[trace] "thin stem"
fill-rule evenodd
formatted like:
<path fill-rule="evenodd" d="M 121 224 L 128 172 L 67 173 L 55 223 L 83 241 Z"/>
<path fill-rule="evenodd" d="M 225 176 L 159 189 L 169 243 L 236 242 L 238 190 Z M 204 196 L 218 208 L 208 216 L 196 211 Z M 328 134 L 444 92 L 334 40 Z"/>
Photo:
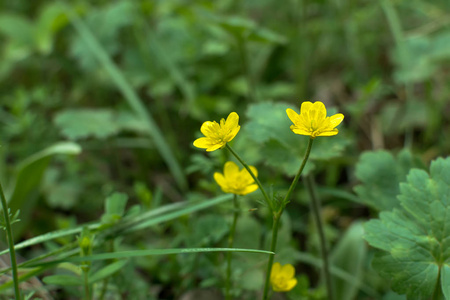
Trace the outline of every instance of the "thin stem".
<path fill-rule="evenodd" d="M 237 195 L 234 195 L 233 202 L 233 206 L 234 212 L 233 217 L 233 221 L 231 226 L 229 235 L 228 240 L 228 248 L 232 248 L 233 247 L 234 237 L 237 221 L 237 220 L 239 216 L 239 204 L 237 200 Z M 231 260 L 232 252 L 227 252 L 227 261 L 226 282 L 226 300 L 228 300 L 232 299 L 232 297 L 230 293 L 231 285 Z"/>
<path fill-rule="evenodd" d="M 85 299 L 85 300 L 89 300 L 91 299 L 89 283 L 88 276 L 88 270 L 87 270 L 83 268 L 84 280 Z"/>
<path fill-rule="evenodd" d="M 226 147 L 236 158 L 244 167 L 249 173 L 255 181 L 263 195 L 267 204 L 272 212 L 274 211 L 273 205 L 272 202 L 265 191 L 260 181 L 259 180 L 251 170 L 249 167 L 240 157 L 227 143 L 226 146 Z"/>
<path fill-rule="evenodd" d="M 14 285 L 15 298 L 20 300 L 20 293 L 18 275 L 17 267 L 16 256 L 14 245 L 13 236 L 10 220 L 9 211 L 7 206 L 7 202 L 5 197 L 2 186 L 0 181 L 0 195 L 4 216 L 8 244 L 10 256 L 12 272 Z"/>
<path fill-rule="evenodd" d="M 313 138 L 310 138 L 307 147 L 303 161 L 286 195 L 283 202 L 283 208 L 284 208 L 290 199 L 292 193 L 295 188 L 305 166 L 310 154 L 314 140 Z"/>
<path fill-rule="evenodd" d="M 334 299 L 332 285 L 329 268 L 328 256 L 325 236 L 323 228 L 323 223 L 320 212 L 321 209 L 320 200 L 317 196 L 315 189 L 313 176 L 309 175 L 306 178 L 306 186 L 311 198 L 311 203 L 313 214 L 317 227 L 319 234 L 320 240 L 321 252 L 323 263 L 323 268 L 328 296 L 327 299 L 332 300 Z"/>
<path fill-rule="evenodd" d="M 297 183 L 304 168 L 309 157 L 314 139 L 310 137 L 307 147 L 303 161 L 288 191 L 278 212 L 273 213 L 274 224 L 273 222 L 272 235 L 271 246 L 270 251 L 275 253 L 277 243 L 277 239 L 279 223 L 280 219 L 285 207 L 289 201 L 292 193 L 295 188 Z M 265 284 L 264 288 L 263 299 L 266 300 L 268 296 L 271 270 L 273 263 L 274 258 L 274 254 L 270 254 L 266 274 Z"/>
<path fill-rule="evenodd" d="M 98 299 L 101 300 L 103 300 L 106 293 L 109 280 L 110 277 L 107 277 L 107 278 L 103 280 L 103 284 L 102 289 L 100 295 Z M 107 250 L 111 253 L 114 252 L 114 239 L 110 239 L 112 240 L 109 240 L 109 250 Z"/>
<path fill-rule="evenodd" d="M 251 71 L 247 53 L 247 47 L 245 37 L 239 36 L 237 38 L 238 47 L 240 56 L 241 56 L 241 60 L 247 82 L 248 88 L 248 97 L 250 101 L 254 101 L 256 95 L 255 90 L 255 84 L 253 79 L 253 75 Z"/>
<path fill-rule="evenodd" d="M 281 212 L 275 213 L 274 214 L 273 219 L 272 238 L 271 242 L 270 251 L 274 252 L 276 251 L 277 241 L 279 223 L 283 210 L 279 211 Z M 264 289 L 263 298 L 264 300 L 268 299 L 269 287 L 271 271 L 274 259 L 275 254 L 269 254 L 269 259 L 266 270 L 266 276 Z"/>

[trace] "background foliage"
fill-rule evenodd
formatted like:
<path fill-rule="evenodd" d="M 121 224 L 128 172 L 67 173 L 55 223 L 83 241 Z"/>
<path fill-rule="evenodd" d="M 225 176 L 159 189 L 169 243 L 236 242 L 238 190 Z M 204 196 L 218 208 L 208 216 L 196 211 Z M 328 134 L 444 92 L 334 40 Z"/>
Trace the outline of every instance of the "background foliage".
<path fill-rule="evenodd" d="M 368 222 L 381 226 L 388 215 L 400 214 L 407 189 L 402 181 L 414 186 L 414 175 L 429 169 L 431 159 L 449 154 L 450 107 L 449 62 L 450 29 L 448 0 L 316 1 L 195 1 L 175 0 L 153 1 L 6 1 L 0 14 L 0 175 L 13 211 L 20 209 L 20 222 L 13 225 L 17 242 L 27 243 L 19 253 L 27 260 L 52 252 L 58 258 L 78 253 L 76 238 L 86 226 L 94 235 L 94 253 L 163 248 L 225 247 L 231 215 L 230 197 L 224 197 L 211 176 L 230 158 L 225 150 L 207 154 L 191 146 L 203 121 L 224 118 L 232 111 L 239 113 L 242 128 L 233 145 L 247 162 L 258 167 L 261 181 L 276 194 L 284 195 L 301 159 L 308 140 L 290 133 L 285 108 L 299 109 L 300 102 L 321 100 L 330 108 L 328 113 L 341 112 L 346 116 L 337 137 L 316 140 L 307 171 L 314 173 L 321 200 L 333 266 L 332 271 L 338 299 L 405 299 L 389 289 L 391 279 L 396 293 L 406 293 L 388 269 L 379 277 L 370 264 L 376 251 L 364 243 L 362 223 L 381 214 L 380 221 Z M 113 299 L 218 299 L 224 278 L 224 255 L 219 252 L 160 256 L 142 256 L 124 261 L 115 259 L 92 262 L 92 276 L 97 296 L 104 290 Z M 323 299 L 324 293 L 319 268 L 318 237 L 309 215 L 309 200 L 301 183 L 283 218 L 276 260 L 295 265 L 300 284 L 285 297 L 293 299 Z M 241 200 L 242 214 L 237 227 L 235 248 L 267 249 L 270 219 L 257 191 Z M 265 254 L 233 253 L 234 294 L 242 299 L 251 299 L 262 289 Z M 46 270 L 41 264 L 29 274 L 43 278 L 47 292 L 59 299 L 80 299 L 78 263 L 68 262 Z M 375 243 L 367 232 L 370 245 Z"/>

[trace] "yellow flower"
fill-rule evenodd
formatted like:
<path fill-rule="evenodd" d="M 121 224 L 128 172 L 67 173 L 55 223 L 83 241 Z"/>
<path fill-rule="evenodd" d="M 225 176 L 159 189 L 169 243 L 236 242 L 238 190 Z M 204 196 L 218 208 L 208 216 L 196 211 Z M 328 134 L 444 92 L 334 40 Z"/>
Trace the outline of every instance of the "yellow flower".
<path fill-rule="evenodd" d="M 272 287 L 275 292 L 287 292 L 291 290 L 295 287 L 298 279 L 294 278 L 295 273 L 295 269 L 291 264 L 287 264 L 283 266 L 277 262 L 272 265 L 270 280 Z"/>
<path fill-rule="evenodd" d="M 233 161 L 227 161 L 224 166 L 224 174 L 218 173 L 219 172 L 214 173 L 214 178 L 224 193 L 231 193 L 239 195 L 245 195 L 255 191 L 259 188 L 255 183 L 249 172 L 244 168 L 240 171 L 239 168 Z M 248 166 L 257 178 L 258 173 L 256 168 L 252 166 Z"/>
<path fill-rule="evenodd" d="M 318 101 L 314 103 L 307 101 L 309 102 L 303 102 L 301 106 L 300 114 L 297 114 L 293 109 L 287 109 L 286 112 L 289 118 L 294 124 L 289 127 L 295 134 L 311 136 L 312 139 L 318 136 L 332 136 L 338 134 L 338 129 L 334 128 L 337 126 L 343 121 L 344 115 L 339 113 L 329 117 L 326 116 L 326 110 L 325 106 L 322 102 Z"/>
<path fill-rule="evenodd" d="M 204 148 L 208 151 L 214 151 L 221 148 L 225 147 L 226 143 L 229 142 L 236 136 L 240 129 L 240 126 L 238 125 L 239 117 L 237 113 L 233 112 L 227 117 L 226 122 L 222 117 L 220 124 L 215 121 L 207 121 L 203 123 L 200 130 L 205 136 L 194 141 L 194 146 L 200 148 Z"/>

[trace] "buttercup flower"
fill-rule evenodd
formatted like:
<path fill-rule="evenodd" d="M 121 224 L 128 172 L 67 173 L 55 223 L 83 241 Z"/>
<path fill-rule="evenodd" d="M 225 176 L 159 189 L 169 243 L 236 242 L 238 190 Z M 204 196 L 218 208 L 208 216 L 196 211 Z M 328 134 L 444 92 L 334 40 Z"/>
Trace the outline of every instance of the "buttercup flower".
<path fill-rule="evenodd" d="M 203 123 L 200 130 L 205 136 L 194 141 L 194 146 L 200 148 L 205 148 L 207 152 L 213 151 L 225 147 L 226 143 L 229 142 L 236 136 L 240 129 L 240 126 L 238 125 L 239 117 L 237 113 L 233 112 L 227 117 L 226 122 L 222 117 L 220 124 L 215 121 L 207 121 Z"/>
<path fill-rule="evenodd" d="M 224 173 L 222 174 L 218 172 L 214 173 L 214 178 L 224 193 L 231 193 L 239 195 L 245 195 L 255 191 L 258 187 L 254 180 L 248 171 L 244 167 L 241 171 L 239 168 L 233 161 L 227 161 L 224 166 Z M 257 178 L 258 173 L 256 168 L 252 166 L 248 166 Z"/>
<path fill-rule="evenodd" d="M 314 103 L 307 101 L 309 102 L 303 102 L 301 106 L 300 114 L 297 114 L 293 109 L 287 109 L 286 112 L 289 118 L 294 123 L 289 127 L 295 134 L 311 136 L 312 139 L 318 136 L 332 136 L 338 134 L 338 129 L 334 128 L 337 126 L 343 121 L 344 115 L 339 113 L 329 117 L 326 116 L 326 110 L 325 106 L 322 102 L 318 101 Z"/>
<path fill-rule="evenodd" d="M 295 269 L 291 264 L 287 264 L 283 266 L 277 262 L 272 265 L 270 280 L 272 287 L 275 292 L 287 292 L 291 290 L 295 287 L 298 279 L 294 278 L 295 273 Z"/>

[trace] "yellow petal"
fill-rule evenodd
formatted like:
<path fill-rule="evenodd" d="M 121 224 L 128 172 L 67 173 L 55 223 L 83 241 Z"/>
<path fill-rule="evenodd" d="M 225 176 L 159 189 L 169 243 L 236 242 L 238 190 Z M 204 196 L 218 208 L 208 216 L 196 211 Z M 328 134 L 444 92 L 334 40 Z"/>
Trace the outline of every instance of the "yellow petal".
<path fill-rule="evenodd" d="M 271 278 L 274 277 L 280 273 L 281 269 L 281 264 L 277 262 L 272 265 L 271 274 Z"/>
<path fill-rule="evenodd" d="M 219 130 L 219 126 L 216 121 L 210 122 L 212 121 L 207 121 L 203 123 L 200 129 L 201 132 L 206 136 L 208 136 L 215 132 L 216 132 Z"/>
<path fill-rule="evenodd" d="M 214 174 L 214 178 L 218 185 L 221 187 L 227 186 L 227 183 L 223 175 L 223 174 L 216 172 Z"/>
<path fill-rule="evenodd" d="M 281 268 L 281 272 L 285 278 L 290 279 L 294 277 L 295 273 L 295 268 L 290 264 L 286 264 Z"/>
<path fill-rule="evenodd" d="M 246 195 L 255 191 L 258 189 L 258 185 L 254 184 L 248 186 L 239 194 L 242 195 Z"/>
<path fill-rule="evenodd" d="M 338 130 L 336 129 L 334 129 L 330 131 L 326 131 L 322 132 L 316 136 L 333 136 L 338 134 Z"/>
<path fill-rule="evenodd" d="M 295 111 L 289 108 L 286 111 L 287 114 L 290 120 L 295 124 L 296 124 L 298 116 L 299 116 Z"/>
<path fill-rule="evenodd" d="M 211 139 L 206 137 L 196 139 L 193 143 L 193 145 L 198 148 L 208 148 L 212 146 Z"/>
<path fill-rule="evenodd" d="M 313 104 L 313 103 L 308 101 L 301 103 L 301 111 L 300 109 L 301 114 L 307 113 L 311 108 L 312 110 Z"/>
<path fill-rule="evenodd" d="M 225 123 L 228 128 L 231 129 L 237 126 L 238 126 L 239 117 L 237 113 L 235 112 L 231 112 L 228 116 L 226 121 Z"/>
<path fill-rule="evenodd" d="M 226 142 L 229 142 L 230 141 L 236 136 L 240 129 L 240 126 L 236 126 L 238 127 L 234 127 L 230 133 L 231 134 L 228 134 L 225 138 Z"/>
<path fill-rule="evenodd" d="M 219 149 L 224 147 L 225 145 L 225 143 L 218 143 L 216 144 L 211 144 L 206 150 L 207 152 L 211 152 Z"/>
<path fill-rule="evenodd" d="M 298 127 L 291 126 L 291 129 L 295 134 L 304 135 L 310 136 L 312 133 L 311 131 L 298 128 Z"/>
<path fill-rule="evenodd" d="M 330 126 L 333 128 L 337 126 L 343 121 L 344 117 L 344 115 L 339 113 L 329 117 L 330 121 Z"/>
<path fill-rule="evenodd" d="M 284 290 L 285 291 L 287 292 L 293 289 L 297 284 L 297 279 L 294 278 L 290 280 L 287 283 L 287 285 Z"/>
<path fill-rule="evenodd" d="M 224 177 L 227 179 L 225 180 L 229 180 L 239 174 L 239 168 L 234 162 L 230 161 L 229 161 L 225 163 L 224 168 Z"/>

